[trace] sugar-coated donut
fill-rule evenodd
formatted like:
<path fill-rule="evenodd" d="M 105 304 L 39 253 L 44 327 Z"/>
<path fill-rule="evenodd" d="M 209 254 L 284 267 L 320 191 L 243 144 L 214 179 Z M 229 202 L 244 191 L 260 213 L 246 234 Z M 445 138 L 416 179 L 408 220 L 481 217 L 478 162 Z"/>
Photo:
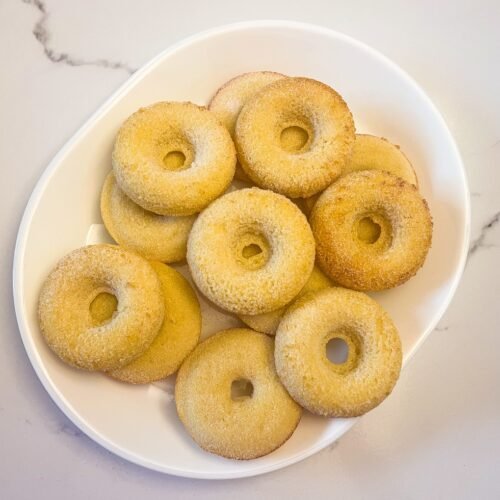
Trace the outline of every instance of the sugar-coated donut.
<path fill-rule="evenodd" d="M 260 71 L 241 74 L 233 78 L 220 87 L 210 102 L 208 107 L 219 119 L 228 130 L 234 139 L 235 127 L 238 116 L 242 108 L 247 101 L 266 86 L 280 79 L 285 78 L 285 75 L 270 71 Z M 235 177 L 240 180 L 247 182 L 251 181 L 239 165 L 238 163 L 236 167 Z"/>
<path fill-rule="evenodd" d="M 329 288 L 305 296 L 299 299 L 288 309 L 279 326 L 276 335 L 275 359 L 276 369 L 281 380 L 294 400 L 313 413 L 331 417 L 354 417 L 369 411 L 383 401 L 391 392 L 399 376 L 402 360 L 401 344 L 397 330 L 390 317 L 379 304 L 365 294 L 341 288 Z M 342 339 L 348 346 L 348 357 L 343 363 L 333 363 L 327 358 L 326 350 L 328 342 L 334 338 Z"/>
<path fill-rule="evenodd" d="M 239 318 L 247 325 L 256 331 L 270 335 L 274 335 L 283 316 L 288 306 L 286 306 L 277 310 L 257 315 L 240 315 Z M 308 280 L 296 298 L 299 298 L 305 294 L 321 290 L 332 286 L 332 283 L 328 277 L 324 275 L 320 269 L 315 266 Z"/>
<path fill-rule="evenodd" d="M 397 145 L 393 144 L 384 138 L 366 134 L 357 134 L 352 153 L 342 172 L 342 176 L 355 171 L 376 169 L 388 172 L 401 178 L 407 182 L 418 187 L 418 179 L 410 161 Z"/>
<path fill-rule="evenodd" d="M 307 281 L 313 268 L 315 255 L 314 239 L 306 218 L 294 203 L 279 194 L 257 188 L 250 188 L 229 193 L 218 199 L 199 215 L 194 224 L 188 240 L 187 259 L 195 284 L 213 302 L 224 309 L 237 314 L 258 314 L 275 310 L 289 303 L 300 291 Z"/>
<path fill-rule="evenodd" d="M 365 291 L 382 290 L 400 285 L 414 275 L 423 264 L 431 244 L 432 234 L 432 221 L 426 201 L 419 194 L 416 187 L 393 175 L 379 170 L 358 171 L 347 175 L 326 189 L 316 203 L 310 219 L 317 246 L 317 256 L 319 267 L 335 282 L 348 288 Z"/>
<path fill-rule="evenodd" d="M 418 187 L 418 180 L 415 172 L 409 160 L 401 150 L 399 146 L 393 144 L 384 138 L 366 134 L 356 134 L 356 138 L 351 156 L 342 170 L 341 177 L 355 171 L 376 169 L 389 172 Z M 317 193 L 316 195 L 300 200 L 304 213 L 308 216 L 312 211 L 314 205 L 321 193 Z"/>
<path fill-rule="evenodd" d="M 248 329 L 230 329 L 218 333 L 202 343 L 188 357 L 179 370 L 175 388 L 175 400 L 179 417 L 188 432 L 200 447 L 212 453 L 234 459 L 253 459 L 270 453 L 280 446 L 291 436 L 298 424 L 301 416 L 301 408 L 291 398 L 279 380 L 274 367 L 273 351 L 274 339 Z M 243 394 L 231 394 L 235 384 L 246 385 L 247 389 Z"/>
<path fill-rule="evenodd" d="M 163 215 L 191 215 L 200 211 L 227 189 L 234 175 L 236 159 L 234 146 L 229 133 L 213 113 L 204 108 L 188 102 L 159 102 L 136 112 L 127 119 L 119 130 L 115 143 L 112 156 L 113 169 L 119 186 L 135 203 L 148 210 Z"/>
<path fill-rule="evenodd" d="M 114 240 L 121 245 L 131 249 L 148 259 L 170 263 L 185 259 L 188 236 L 196 216 L 162 216 L 146 210 L 135 203 L 119 188 L 112 171 L 105 180 L 101 196 L 101 214 L 106 228 Z"/>
<path fill-rule="evenodd" d="M 108 372 L 111 377 L 123 381 L 138 384 L 143 384 L 162 379 L 177 371 L 185 357 L 194 349 L 198 342 L 201 330 L 201 317 L 200 306 L 196 294 L 187 280 L 176 270 L 159 262 L 151 262 L 152 267 L 157 273 L 161 283 L 165 305 L 165 315 L 163 323 L 158 334 L 149 347 L 144 353 L 129 364 L 119 369 Z"/>
<path fill-rule="evenodd" d="M 285 78 L 270 84 L 246 103 L 238 117 L 235 136 L 239 161 L 245 172 L 258 186 L 278 192 L 292 198 L 307 197 L 323 190 L 337 178 L 351 153 L 355 138 L 355 130 L 352 115 L 343 99 L 335 90 L 320 82 L 306 78 Z M 291 147 L 282 143 L 281 138 L 291 130 L 303 130 L 305 140 Z"/>
<path fill-rule="evenodd" d="M 44 283 L 39 298 L 39 320 L 42 333 L 49 347 L 64 361 L 77 367 L 92 370 L 112 370 L 124 366 L 142 354 L 150 345 L 158 333 L 164 317 L 164 302 L 158 276 L 147 261 L 138 255 L 119 247 L 101 244 L 84 247 L 76 250 L 61 259 Z M 91 303 L 102 293 L 113 294 L 117 300 L 117 309 L 109 321 L 103 323 L 95 320 L 90 311 Z"/>

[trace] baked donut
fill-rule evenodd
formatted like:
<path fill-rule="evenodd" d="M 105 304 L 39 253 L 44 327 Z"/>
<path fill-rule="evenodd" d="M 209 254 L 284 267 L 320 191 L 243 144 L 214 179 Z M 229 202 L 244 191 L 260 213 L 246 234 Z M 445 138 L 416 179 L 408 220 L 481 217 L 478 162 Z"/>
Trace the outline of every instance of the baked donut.
<path fill-rule="evenodd" d="M 378 405 L 390 394 L 399 376 L 402 360 L 401 344 L 397 330 L 390 317 L 379 304 L 365 294 L 341 288 L 328 288 L 312 294 L 308 294 L 299 299 L 288 309 L 279 326 L 276 335 L 275 360 L 277 373 L 293 399 L 313 413 L 331 417 L 352 417 L 361 415 Z M 328 342 L 333 339 L 342 339 L 348 346 L 348 357 L 343 363 L 330 362 L 326 352 Z"/>
<path fill-rule="evenodd" d="M 414 275 L 423 264 L 431 244 L 432 234 L 432 221 L 426 201 L 419 194 L 416 187 L 393 175 L 380 170 L 358 171 L 347 175 L 326 189 L 316 203 L 310 219 L 317 246 L 317 258 L 320 268 L 335 282 L 348 288 L 365 291 L 382 290 L 400 285 Z"/>
<path fill-rule="evenodd" d="M 340 177 L 359 170 L 371 170 L 373 169 L 386 171 L 393 174 L 409 183 L 418 187 L 418 180 L 415 172 L 409 160 L 397 145 L 392 144 L 388 140 L 384 138 L 366 134 L 356 134 L 356 138 L 352 154 L 343 169 Z M 309 215 L 321 193 L 318 193 L 310 197 L 300 200 L 305 214 Z"/>
<path fill-rule="evenodd" d="M 140 256 L 117 246 L 101 244 L 84 247 L 71 252 L 60 261 L 43 284 L 39 299 L 39 321 L 42 333 L 49 347 L 65 362 L 82 369 L 110 371 L 124 366 L 142 354 L 150 345 L 158 333 L 164 317 L 164 303 L 159 279 L 150 264 Z M 103 322 L 94 318 L 90 310 L 92 302 L 103 293 L 113 294 L 117 300 L 117 308 L 109 321 Z"/>
<path fill-rule="evenodd" d="M 234 145 L 228 132 L 213 113 L 204 108 L 188 102 L 159 102 L 148 107 L 142 108 L 130 116 L 119 129 L 112 155 L 113 170 L 119 185 L 128 197 L 145 209 L 161 215 L 191 215 L 200 211 L 227 189 L 234 175 L 236 159 Z"/>
<path fill-rule="evenodd" d="M 118 185 L 112 172 L 106 178 L 102 191 L 100 204 L 102 219 L 107 230 L 114 240 L 121 245 L 135 251 L 147 259 L 170 263 L 179 261 L 184 259 L 186 254 L 187 238 L 196 217 L 195 215 L 187 216 L 162 216 L 146 210 L 141 207 L 128 198 Z"/>
<path fill-rule="evenodd" d="M 320 82 L 306 78 L 285 78 L 269 85 L 247 102 L 238 116 L 235 135 L 239 161 L 245 172 L 258 186 L 272 190 L 292 198 L 308 197 L 324 189 L 337 178 L 351 153 L 355 138 L 355 130 L 352 115 L 343 99 L 335 90 Z M 288 144 L 283 144 L 280 138 L 299 128 L 302 132 L 304 139 L 292 147 Z"/>
<path fill-rule="evenodd" d="M 177 371 L 185 357 L 194 349 L 198 342 L 201 330 L 201 317 L 200 306 L 196 295 L 190 284 L 178 271 L 159 262 L 150 262 L 161 282 L 165 307 L 165 315 L 163 323 L 158 334 L 149 347 L 144 353 L 129 364 L 119 369 L 108 372 L 111 377 L 123 381 L 138 384 L 144 384 L 163 379 Z"/>
<path fill-rule="evenodd" d="M 200 344 L 188 357 L 179 370 L 175 387 L 175 400 L 179 417 L 188 432 L 200 447 L 207 451 L 227 458 L 240 459 L 252 459 L 268 454 L 278 448 L 291 436 L 298 424 L 301 416 L 301 408 L 291 398 L 279 380 L 274 367 L 273 350 L 274 344 L 273 339 L 248 329 L 230 329 L 218 333 Z"/>
<path fill-rule="evenodd" d="M 283 315 L 288 305 L 277 310 L 257 315 L 240 315 L 239 318 L 247 325 L 256 331 L 270 335 L 274 335 Z M 332 286 L 332 282 L 322 272 L 318 267 L 314 266 L 313 270 L 308 280 L 296 298 L 299 298 L 305 294 L 321 290 L 328 287 Z"/>
<path fill-rule="evenodd" d="M 406 156 L 397 145 L 393 144 L 384 138 L 366 134 L 357 134 L 352 153 L 342 172 L 342 176 L 355 171 L 376 169 L 388 172 L 401 178 L 407 182 L 418 187 L 418 180 L 412 165 Z"/>
<path fill-rule="evenodd" d="M 284 196 L 257 188 L 248 188 L 226 194 L 214 202 L 200 214 L 194 224 L 188 240 L 187 259 L 195 285 L 213 302 L 224 309 L 237 314 L 259 314 L 277 309 L 288 303 L 298 294 L 309 278 L 314 264 L 315 252 L 314 238 L 307 220 L 298 207 Z"/>
<path fill-rule="evenodd" d="M 270 71 L 259 71 L 241 74 L 233 78 L 220 87 L 210 102 L 208 107 L 219 119 L 228 130 L 234 140 L 235 127 L 238 116 L 242 108 L 247 101 L 266 86 L 280 79 L 285 78 L 285 75 Z M 247 182 L 251 182 L 249 178 L 237 163 L 235 175 L 235 178 Z"/>

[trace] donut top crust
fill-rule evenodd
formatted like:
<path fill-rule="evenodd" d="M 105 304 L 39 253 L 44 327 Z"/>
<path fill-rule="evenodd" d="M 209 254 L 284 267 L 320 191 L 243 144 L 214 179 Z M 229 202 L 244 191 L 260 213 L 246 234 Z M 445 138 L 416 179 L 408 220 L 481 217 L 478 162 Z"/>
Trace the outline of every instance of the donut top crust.
<path fill-rule="evenodd" d="M 205 108 L 189 102 L 159 102 L 148 107 L 139 109 L 126 120 L 118 132 L 112 155 L 113 170 L 119 185 L 126 195 L 143 208 L 162 215 L 191 215 L 200 211 L 227 189 L 234 175 L 236 160 L 235 148 L 228 131 L 219 121 L 216 116 Z M 185 155 L 187 168 L 171 170 L 165 167 L 164 160 L 167 153 L 178 151 Z"/>
<path fill-rule="evenodd" d="M 305 295 L 297 300 L 287 311 L 277 330 L 275 354 L 276 367 L 281 380 L 295 401 L 314 413 L 332 417 L 353 417 L 365 413 L 383 401 L 392 390 L 399 377 L 402 361 L 402 348 L 398 332 L 388 313 L 374 300 L 366 294 L 338 287 L 334 287 Z M 339 364 L 330 362 L 326 354 L 327 342 L 333 338 L 341 338 L 349 345 L 348 360 Z"/>
<path fill-rule="evenodd" d="M 300 291 L 307 281 L 313 269 L 315 254 L 314 238 L 306 218 L 297 206 L 284 196 L 257 188 L 248 188 L 229 193 L 219 198 L 200 214 L 194 224 L 188 240 L 187 260 L 194 280 L 199 289 L 212 301 L 224 309 L 237 314 L 258 314 L 280 308 L 292 300 Z M 262 252 L 247 259 L 241 257 L 244 247 L 258 244 Z"/>
<path fill-rule="evenodd" d="M 336 283 L 355 290 L 368 291 L 382 290 L 400 285 L 413 276 L 420 268 L 424 262 L 432 241 L 432 220 L 427 203 L 421 196 L 415 186 L 387 172 L 379 170 L 366 170 L 351 173 L 341 178 L 322 193 L 315 205 L 310 219 L 316 241 L 318 262 L 322 270 Z M 356 237 L 356 225 L 365 217 L 372 218 L 381 228 L 380 238 L 374 244 L 365 244 Z"/>
<path fill-rule="evenodd" d="M 350 156 L 355 138 L 355 130 L 353 118 L 347 105 L 340 95 L 332 88 L 316 80 L 300 77 L 292 77 L 279 80 L 267 86 L 246 103 L 239 115 L 236 126 L 236 143 L 239 161 L 245 172 L 258 186 L 272 190 L 292 198 L 308 197 L 323 190 L 339 176 L 343 167 Z M 298 127 L 307 131 L 309 137 L 308 142 L 297 152 L 285 151 L 280 144 L 282 131 L 290 127 Z"/>
<path fill-rule="evenodd" d="M 112 370 L 125 365 L 142 354 L 156 337 L 164 317 L 164 302 L 158 277 L 148 262 L 136 254 L 117 246 L 101 244 L 87 246 L 73 251 L 60 260 L 43 284 L 39 299 L 39 322 L 46 341 L 53 351 L 66 362 L 74 366 L 90 370 Z M 117 310 L 108 322 L 96 325 L 90 313 L 90 305 L 97 295 L 104 292 L 111 293 L 118 299 Z"/>
<path fill-rule="evenodd" d="M 302 413 L 301 408 L 291 398 L 281 383 L 276 373 L 273 359 L 274 343 L 273 339 L 249 329 L 229 329 L 216 334 L 200 344 L 188 357 L 179 370 L 175 390 L 175 398 L 179 417 L 190 434 L 201 447 L 210 452 L 232 459 L 253 459 L 267 454 L 277 448 L 290 437 L 298 424 Z M 231 398 L 231 383 L 239 378 L 249 380 L 253 386 L 252 397 L 236 401 Z"/>

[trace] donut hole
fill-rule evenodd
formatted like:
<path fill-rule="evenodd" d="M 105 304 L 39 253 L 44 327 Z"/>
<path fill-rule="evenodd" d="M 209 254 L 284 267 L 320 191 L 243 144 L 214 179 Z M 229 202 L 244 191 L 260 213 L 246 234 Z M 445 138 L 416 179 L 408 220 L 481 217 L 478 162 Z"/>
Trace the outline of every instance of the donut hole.
<path fill-rule="evenodd" d="M 327 358 L 331 363 L 336 364 L 344 364 L 348 360 L 349 354 L 349 347 L 346 341 L 342 338 L 338 337 L 334 337 L 327 342 L 326 349 L 326 354 Z"/>
<path fill-rule="evenodd" d="M 263 253 L 263 249 L 257 244 L 253 243 L 250 244 L 245 246 L 242 251 L 242 256 L 247 259 L 259 254 Z"/>
<path fill-rule="evenodd" d="M 367 244 L 372 244 L 376 242 L 380 237 L 382 229 L 380 225 L 369 216 L 367 216 L 360 219 L 358 223 L 357 230 L 357 235 L 358 239 Z"/>
<path fill-rule="evenodd" d="M 234 401 L 240 401 L 248 399 L 253 396 L 254 388 L 252 383 L 250 380 L 243 378 L 238 378 L 232 382 L 231 387 L 231 399 Z"/>
<path fill-rule="evenodd" d="M 358 334 L 350 328 L 346 328 L 329 334 L 325 340 L 325 357 L 331 369 L 339 374 L 344 374 L 348 373 L 355 368 L 358 364 L 360 357 L 362 343 Z"/>
<path fill-rule="evenodd" d="M 116 296 L 108 292 L 99 292 L 90 303 L 89 308 L 91 319 L 95 326 L 103 324 L 111 320 L 117 309 L 118 303 Z"/>
<path fill-rule="evenodd" d="M 183 152 L 178 150 L 174 150 L 167 153 L 163 158 L 163 163 L 166 169 L 171 171 L 182 170 L 188 167 L 186 165 L 186 160 L 187 160 L 186 156 Z"/>
<path fill-rule="evenodd" d="M 293 125 L 285 127 L 281 132 L 280 137 L 280 144 L 282 149 L 286 151 L 291 153 L 295 153 L 302 152 L 305 148 L 305 146 L 309 143 L 310 135 L 308 131 L 305 127 L 298 125 Z"/>
<path fill-rule="evenodd" d="M 245 232 L 236 237 L 236 259 L 240 265 L 248 270 L 256 270 L 261 268 L 266 265 L 270 257 L 270 246 L 266 237 L 256 228 L 250 228 Z"/>

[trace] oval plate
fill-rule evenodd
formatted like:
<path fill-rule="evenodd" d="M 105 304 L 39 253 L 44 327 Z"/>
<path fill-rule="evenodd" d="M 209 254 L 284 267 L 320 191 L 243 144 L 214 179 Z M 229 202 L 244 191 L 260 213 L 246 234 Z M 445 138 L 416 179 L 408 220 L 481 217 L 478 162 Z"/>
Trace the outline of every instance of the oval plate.
<path fill-rule="evenodd" d="M 325 419 L 306 414 L 289 442 L 270 455 L 251 461 L 230 461 L 201 451 L 185 432 L 177 417 L 172 392 L 173 381 L 144 386 L 130 386 L 116 382 L 100 374 L 90 374 L 70 368 L 58 360 L 43 342 L 37 323 L 37 299 L 42 282 L 56 262 L 66 253 L 87 243 L 105 240 L 99 210 L 100 189 L 110 166 L 110 156 L 115 134 L 125 118 L 140 107 L 162 100 L 192 101 L 204 105 L 225 81 L 243 72 L 269 70 L 315 78 L 333 86 L 345 98 L 355 117 L 357 131 L 381 135 L 400 145 L 412 161 L 419 178 L 421 191 L 429 203 L 434 220 L 433 245 L 423 269 L 404 286 L 374 295 L 391 314 L 401 333 L 406 363 L 434 328 L 452 298 L 464 266 L 468 247 L 470 219 L 469 196 L 463 165 L 453 140 L 439 112 L 418 85 L 393 63 L 374 50 L 346 36 L 323 28 L 291 22 L 261 21 L 224 26 L 189 38 L 163 52 L 127 81 L 95 114 L 53 159 L 38 182 L 29 201 L 19 230 L 14 261 L 14 295 L 17 318 L 24 345 L 34 368 L 43 385 L 60 409 L 85 433 L 106 448 L 126 459 L 149 468 L 175 475 L 200 478 L 232 478 L 256 475 L 286 466 L 312 455 L 337 439 L 353 425 L 356 419 Z M 205 303 L 204 336 L 222 327 L 234 324 L 234 319 L 208 309 Z"/>

